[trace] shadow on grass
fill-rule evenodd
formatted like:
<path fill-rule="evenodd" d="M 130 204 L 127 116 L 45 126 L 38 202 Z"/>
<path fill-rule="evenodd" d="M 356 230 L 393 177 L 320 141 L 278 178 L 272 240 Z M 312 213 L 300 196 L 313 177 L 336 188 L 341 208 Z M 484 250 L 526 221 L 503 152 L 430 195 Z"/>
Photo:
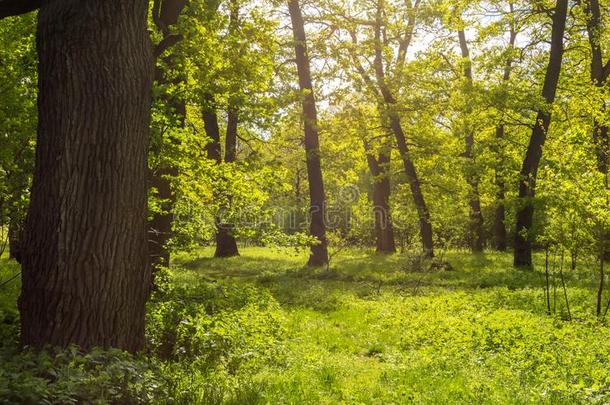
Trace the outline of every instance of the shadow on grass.
<path fill-rule="evenodd" d="M 316 311 L 325 312 L 337 310 L 348 297 L 371 300 L 381 299 L 388 294 L 405 297 L 433 295 L 461 292 L 470 294 L 483 293 L 487 290 L 490 295 L 496 295 L 503 308 L 530 310 L 544 304 L 541 300 L 545 283 L 544 274 L 539 271 L 521 271 L 513 269 L 510 255 L 498 253 L 472 255 L 464 252 L 448 252 L 443 256 L 451 265 L 452 271 L 442 270 L 427 272 L 418 272 L 408 267 L 407 255 L 380 255 L 357 251 L 346 252 L 332 261 L 330 269 L 306 267 L 304 257 L 289 257 L 280 252 L 274 255 L 265 253 L 263 257 L 246 249 L 243 256 L 225 259 L 216 259 L 208 257 L 198 257 L 180 261 L 179 266 L 207 279 L 252 283 L 258 287 L 267 289 L 284 306 L 309 308 Z M 582 271 L 574 273 L 565 271 L 566 283 L 572 288 L 576 287 L 590 289 L 595 282 L 591 280 L 590 271 L 584 278 Z"/>

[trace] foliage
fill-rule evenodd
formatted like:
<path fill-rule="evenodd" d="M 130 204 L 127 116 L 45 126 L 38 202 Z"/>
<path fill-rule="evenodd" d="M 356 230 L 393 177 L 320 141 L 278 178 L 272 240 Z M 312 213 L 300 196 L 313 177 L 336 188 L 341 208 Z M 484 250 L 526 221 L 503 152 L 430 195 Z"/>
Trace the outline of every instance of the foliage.
<path fill-rule="evenodd" d="M 28 403 L 118 402 L 141 403 L 362 403 L 381 402 L 606 403 L 610 398 L 608 327 L 596 320 L 591 307 L 594 291 L 588 276 L 589 267 L 566 274 L 574 321 L 561 320 L 561 299 L 557 318 L 546 315 L 542 274 L 512 271 L 508 254 L 474 256 L 448 251 L 444 257 L 454 269 L 422 272 L 404 265 L 407 256 L 378 256 L 355 250 L 341 251 L 334 260 L 332 274 L 300 268 L 305 252 L 296 256 L 259 248 L 243 249 L 243 256 L 229 259 L 208 259 L 209 251 L 176 257 L 177 264 L 165 276 L 149 307 L 148 333 L 149 353 L 133 357 L 117 351 L 95 350 L 88 354 L 79 354 L 75 349 L 17 352 L 13 342 L 17 328 L 3 335 L 0 374 L 0 401 Z M 14 310 L 16 287 L 1 301 L 3 314 Z M 3 260 L 2 280 L 12 271 Z M 215 282 L 220 273 L 227 279 Z"/>

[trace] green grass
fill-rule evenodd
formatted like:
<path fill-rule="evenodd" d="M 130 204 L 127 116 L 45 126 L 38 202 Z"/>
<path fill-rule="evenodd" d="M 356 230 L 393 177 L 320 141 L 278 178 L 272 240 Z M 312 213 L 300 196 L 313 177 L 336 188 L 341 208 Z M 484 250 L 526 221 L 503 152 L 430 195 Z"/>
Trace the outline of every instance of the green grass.
<path fill-rule="evenodd" d="M 564 321 L 566 309 L 558 286 L 556 316 L 547 316 L 543 290 L 544 279 L 542 273 L 513 270 L 509 255 L 495 253 L 476 256 L 455 252 L 446 255 L 454 270 L 425 273 L 409 271 L 404 255 L 378 256 L 356 251 L 345 253 L 336 258 L 329 272 L 304 268 L 305 256 L 260 249 L 243 249 L 241 257 L 221 260 L 209 259 L 212 251 L 204 249 L 194 255 L 177 257 L 174 275 L 176 284 L 193 285 L 205 280 L 225 279 L 270 291 L 284 312 L 287 335 L 285 362 L 277 367 L 259 369 L 254 379 L 263 387 L 262 397 L 272 403 L 357 403 L 424 402 L 428 403 L 483 402 L 523 403 L 593 401 L 597 398 L 607 400 L 606 391 L 610 386 L 610 343 L 607 338 L 609 330 L 594 320 L 594 280 L 589 270 L 567 275 L 573 322 Z"/>
<path fill-rule="evenodd" d="M 575 273 L 566 273 L 572 320 L 568 321 L 559 280 L 555 315 L 547 316 L 543 290 L 544 280 L 542 272 L 513 270 L 510 255 L 493 253 L 474 256 L 463 252 L 448 252 L 444 258 L 453 266 L 451 271 L 416 272 L 408 263 L 412 263 L 407 255 L 379 256 L 361 251 L 344 251 L 333 260 L 330 271 L 303 267 L 307 256 L 286 250 L 246 248 L 240 257 L 212 260 L 210 248 L 175 256 L 167 288 L 150 302 L 149 336 L 153 355 L 146 360 L 159 365 L 156 370 L 164 390 L 152 402 L 189 403 L 376 404 L 403 403 L 607 403 L 610 399 L 610 329 L 594 319 L 595 285 L 594 269 L 585 265 Z M 1 308 L 14 307 L 18 287 L 16 282 L 11 288 L 0 292 Z M 3 258 L 0 264 L 0 281 L 18 269 Z"/>

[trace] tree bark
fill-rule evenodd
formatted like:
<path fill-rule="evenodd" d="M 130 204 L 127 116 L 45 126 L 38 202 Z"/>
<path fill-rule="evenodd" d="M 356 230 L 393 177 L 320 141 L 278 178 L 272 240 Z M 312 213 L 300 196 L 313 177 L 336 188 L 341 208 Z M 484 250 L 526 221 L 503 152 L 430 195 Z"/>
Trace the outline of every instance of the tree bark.
<path fill-rule="evenodd" d="M 149 295 L 150 279 L 147 250 L 147 160 L 153 68 L 152 47 L 147 30 L 148 1 L 88 0 L 78 1 L 58 0 L 44 3 L 39 13 L 37 44 L 39 63 L 39 120 L 36 162 L 29 213 L 27 221 L 22 272 L 22 293 L 19 301 L 22 344 L 40 348 L 47 344 L 61 346 L 75 344 L 86 350 L 95 346 L 115 347 L 133 352 L 140 350 L 144 343 L 145 303 Z"/>
<path fill-rule="evenodd" d="M 465 175 L 468 188 L 469 222 L 469 242 L 472 252 L 482 252 L 485 241 L 484 230 L 484 219 L 482 213 L 479 192 L 479 181 L 474 168 L 474 147 L 475 141 L 474 132 L 468 123 L 465 126 L 464 142 L 465 146 L 464 157 L 467 161 L 465 169 Z M 465 62 L 463 74 L 466 80 L 466 86 L 467 94 L 472 94 L 473 88 L 472 64 L 464 31 L 459 29 L 458 35 L 461 52 L 461 55 Z M 472 113 L 471 103 L 467 103 L 466 109 L 467 121 Z"/>
<path fill-rule="evenodd" d="M 375 157 L 367 142 L 365 140 L 365 147 L 367 155 L 367 161 L 369 169 L 373 178 L 373 211 L 375 222 L 376 252 L 387 254 L 395 253 L 396 249 L 393 226 L 390 210 L 389 199 L 390 201 L 391 188 L 389 174 L 391 156 L 391 152 L 390 148 L 386 148 L 379 153 L 379 159 Z"/>
<path fill-rule="evenodd" d="M 317 124 L 317 112 L 313 90 L 303 17 L 298 0 L 289 0 L 288 5 L 292 26 L 295 47 L 296 63 L 298 72 L 299 84 L 301 92 L 304 124 L 304 139 L 310 196 L 310 234 L 319 242 L 311 247 L 311 252 L 308 262 L 308 266 L 321 266 L 328 263 L 328 256 L 325 221 L 325 197 L 320 157 L 319 138 Z"/>
<path fill-rule="evenodd" d="M 539 109 L 535 121 L 527 150 L 520 173 L 519 184 L 519 205 L 516 216 L 514 263 L 515 267 L 532 267 L 532 231 L 534 216 L 534 202 L 537 173 L 542 156 L 543 148 L 551 121 L 551 106 L 554 101 L 561 70 L 564 47 L 563 40 L 566 22 L 568 4 L 568 0 L 557 0 L 552 20 L 551 47 L 542 92 L 542 96 L 547 105 Z"/>

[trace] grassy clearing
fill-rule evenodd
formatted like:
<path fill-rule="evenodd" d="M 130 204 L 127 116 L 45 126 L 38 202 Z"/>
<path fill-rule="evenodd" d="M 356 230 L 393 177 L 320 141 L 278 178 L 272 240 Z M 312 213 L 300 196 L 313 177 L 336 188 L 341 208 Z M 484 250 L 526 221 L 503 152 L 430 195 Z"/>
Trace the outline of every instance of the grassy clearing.
<path fill-rule="evenodd" d="M 565 321 L 567 313 L 557 279 L 556 316 L 547 316 L 543 290 L 544 278 L 541 273 L 512 270 L 509 256 L 495 253 L 476 256 L 454 251 L 446 255 L 451 271 L 416 272 L 407 255 L 379 256 L 359 251 L 345 251 L 334 260 L 330 271 L 305 269 L 305 256 L 286 251 L 252 248 L 243 249 L 241 258 L 210 259 L 210 249 L 178 255 L 162 289 L 151 301 L 149 312 L 150 353 L 139 361 L 156 364 L 149 375 L 160 388 L 148 394 L 150 402 L 167 403 L 474 403 L 602 403 L 610 401 L 610 330 L 593 317 L 595 298 L 593 268 L 566 274 L 573 321 Z M 10 289 L 1 291 L 3 311 L 13 312 L 18 287 L 15 282 Z M 3 260 L 0 280 L 17 269 Z M 76 398 L 94 395 L 78 384 Z M 129 389 L 141 386 L 134 382 Z"/>
<path fill-rule="evenodd" d="M 575 321 L 565 322 L 566 310 L 558 284 L 555 318 L 547 316 L 543 291 L 544 279 L 542 273 L 514 271 L 508 255 L 490 254 L 475 256 L 457 252 L 446 255 L 454 270 L 425 273 L 411 271 L 404 256 L 377 256 L 362 252 L 347 252 L 336 259 L 330 272 L 302 268 L 306 257 L 262 249 L 246 249 L 241 257 L 222 260 L 209 259 L 210 251 L 203 250 L 194 255 L 178 257 L 173 275 L 177 284 L 195 285 L 204 280 L 228 280 L 268 290 L 281 306 L 287 335 L 285 360 L 279 367 L 263 367 L 254 378 L 263 388 L 262 397 L 271 402 L 351 403 L 426 402 L 503 402 L 507 403 L 588 401 L 604 398 L 610 382 L 608 329 L 597 324 L 591 315 L 594 308 L 594 283 L 588 270 L 568 275 L 570 305 Z"/>

